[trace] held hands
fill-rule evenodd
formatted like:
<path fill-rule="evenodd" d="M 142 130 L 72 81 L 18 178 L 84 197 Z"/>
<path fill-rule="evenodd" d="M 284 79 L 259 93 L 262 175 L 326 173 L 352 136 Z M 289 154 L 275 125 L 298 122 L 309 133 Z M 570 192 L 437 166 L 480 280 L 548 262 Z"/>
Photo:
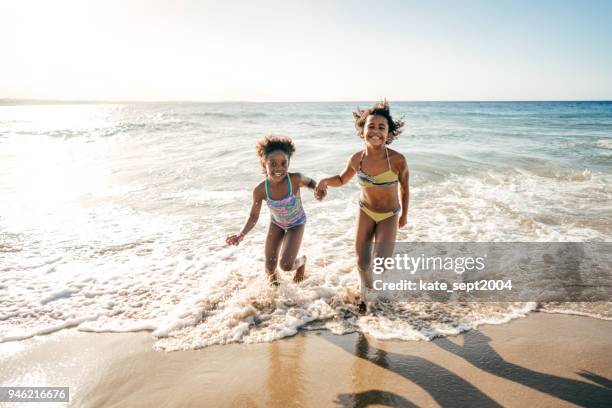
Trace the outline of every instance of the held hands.
<path fill-rule="evenodd" d="M 240 234 L 228 236 L 225 241 L 227 245 L 233 245 L 237 246 L 244 238 L 244 234 L 240 233 Z"/>
<path fill-rule="evenodd" d="M 316 199 L 320 201 L 324 199 L 327 193 L 327 185 L 326 181 L 322 178 L 317 184 L 314 190 L 314 195 Z"/>

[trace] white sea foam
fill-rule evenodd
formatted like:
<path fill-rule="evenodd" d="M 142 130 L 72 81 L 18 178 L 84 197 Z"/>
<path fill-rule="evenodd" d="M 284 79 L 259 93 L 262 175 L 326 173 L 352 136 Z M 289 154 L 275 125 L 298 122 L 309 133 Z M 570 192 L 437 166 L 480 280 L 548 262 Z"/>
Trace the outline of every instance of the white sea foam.
<path fill-rule="evenodd" d="M 548 313 L 566 314 L 584 316 L 605 320 L 612 320 L 612 302 L 568 302 L 562 303 L 556 302 L 554 303 L 548 303 L 542 304 L 539 308 L 540 311 Z"/>
<path fill-rule="evenodd" d="M 377 302 L 364 317 L 357 313 L 358 279 L 354 264 L 353 238 L 359 191 L 353 182 L 341 189 L 330 189 L 325 202 L 317 203 L 306 189 L 301 191 L 308 218 L 301 252 L 308 256 L 307 279 L 297 286 L 285 272 L 279 289 L 269 288 L 263 269 L 263 247 L 269 215 L 264 205 L 258 225 L 238 247 L 226 247 L 223 238 L 239 231 L 250 209 L 251 190 L 262 177 L 253 144 L 271 124 L 256 108 L 219 105 L 221 115 L 209 116 L 198 106 L 175 106 L 170 113 L 157 106 L 125 106 L 77 108 L 26 108 L 22 113 L 0 111 L 0 272 L 0 341 L 19 340 L 72 327 L 85 331 L 102 332 L 150 331 L 159 349 L 171 350 L 203 347 L 214 344 L 269 341 L 296 334 L 297 330 L 324 329 L 339 334 L 360 330 L 380 339 L 427 340 L 468 330 L 483 324 L 501 324 L 534 310 L 535 304 L 481 304 Z M 559 151 L 550 151 L 544 136 L 557 137 L 558 128 L 532 130 L 542 137 L 531 139 L 528 126 L 502 131 L 484 118 L 474 127 L 452 113 L 447 117 L 433 108 L 409 107 L 422 116 L 411 119 L 410 128 L 393 146 L 407 155 L 411 168 L 411 203 L 408 227 L 398 234 L 402 241 L 609 241 L 612 235 L 610 173 L 595 162 L 581 161 L 578 166 L 556 164 Z M 338 117 L 318 107 L 283 107 L 274 120 L 275 131 L 290 130 L 299 148 L 290 169 L 318 178 L 340 171 L 348 156 L 362 146 L 350 126 L 350 105 L 337 107 Z M 546 312 L 574 313 L 610 319 L 612 306 L 601 304 L 539 305 Z M 312 121 L 312 116 L 337 125 L 326 130 Z M 200 131 L 214 119 L 214 133 Z M 610 148 L 609 139 L 598 140 L 598 148 Z M 251 110 L 241 122 L 242 109 Z M 198 125 L 184 123 L 184 117 Z"/>

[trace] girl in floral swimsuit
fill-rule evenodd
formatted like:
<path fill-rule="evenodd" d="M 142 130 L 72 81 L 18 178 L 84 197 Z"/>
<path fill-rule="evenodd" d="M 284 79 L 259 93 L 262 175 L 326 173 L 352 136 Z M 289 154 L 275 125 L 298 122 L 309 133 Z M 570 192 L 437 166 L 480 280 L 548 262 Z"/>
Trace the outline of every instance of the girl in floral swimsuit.
<path fill-rule="evenodd" d="M 280 260 L 280 268 L 286 271 L 295 271 L 293 281 L 298 282 L 304 279 L 306 256 L 297 257 L 304 232 L 306 217 L 302 204 L 299 191 L 302 186 L 314 189 L 316 184 L 314 180 L 299 173 L 289 173 L 288 169 L 291 157 L 295 151 L 295 147 L 292 141 L 286 137 L 267 136 L 257 143 L 257 152 L 266 178 L 253 189 L 253 200 L 249 217 L 240 233 L 226 238 L 226 244 L 231 245 L 237 245 L 243 240 L 245 236 L 257 223 L 263 200 L 267 203 L 270 210 L 271 218 L 265 244 L 265 268 L 271 283 L 277 286 L 279 282 L 276 270 L 281 249 Z"/>

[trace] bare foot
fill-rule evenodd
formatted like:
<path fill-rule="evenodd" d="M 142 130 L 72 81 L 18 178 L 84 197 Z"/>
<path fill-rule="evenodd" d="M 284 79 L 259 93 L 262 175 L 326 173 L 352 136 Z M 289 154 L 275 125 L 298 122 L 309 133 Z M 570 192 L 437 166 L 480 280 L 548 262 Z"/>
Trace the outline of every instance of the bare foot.
<path fill-rule="evenodd" d="M 276 271 L 268 275 L 268 278 L 271 285 L 276 287 L 280 285 L 280 283 L 277 272 Z"/>
<path fill-rule="evenodd" d="M 366 303 L 370 300 L 368 295 L 372 289 L 367 287 L 365 284 L 361 284 L 360 287 L 360 301 L 358 305 L 358 308 L 359 314 L 364 315 L 367 311 L 367 307 Z"/>
<path fill-rule="evenodd" d="M 306 263 L 306 257 L 305 255 L 301 257 L 301 259 L 297 262 L 302 264 L 296 269 L 293 280 L 296 284 L 304 280 L 305 271 Z"/>

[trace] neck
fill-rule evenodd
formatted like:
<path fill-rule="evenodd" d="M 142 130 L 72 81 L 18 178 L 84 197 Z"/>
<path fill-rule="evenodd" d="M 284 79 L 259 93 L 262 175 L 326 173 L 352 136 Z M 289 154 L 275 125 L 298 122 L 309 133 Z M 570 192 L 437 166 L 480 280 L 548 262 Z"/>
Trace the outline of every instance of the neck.
<path fill-rule="evenodd" d="M 377 158 L 381 157 L 385 155 L 385 145 L 382 145 L 378 147 L 374 147 L 368 146 L 366 143 L 365 150 L 366 155 L 369 155 L 375 158 Z"/>

